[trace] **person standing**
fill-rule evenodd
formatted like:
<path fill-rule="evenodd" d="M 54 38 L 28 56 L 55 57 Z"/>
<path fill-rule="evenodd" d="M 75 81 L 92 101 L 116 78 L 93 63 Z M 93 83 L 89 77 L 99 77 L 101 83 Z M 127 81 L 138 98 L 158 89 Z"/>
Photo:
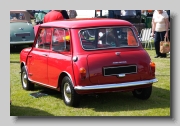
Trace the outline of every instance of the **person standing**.
<path fill-rule="evenodd" d="M 76 18 L 77 14 L 76 10 L 69 10 L 68 13 L 69 13 L 69 17 L 70 19 L 75 18 Z"/>
<path fill-rule="evenodd" d="M 52 10 L 44 16 L 44 18 L 43 23 L 52 22 L 53 21 L 64 20 L 64 18 L 61 12 L 61 10 Z"/>
<path fill-rule="evenodd" d="M 44 23 L 43 22 L 44 16 L 49 12 L 51 11 L 49 10 L 38 10 L 38 12 L 37 10 L 35 14 L 34 14 L 36 25 Z"/>
<path fill-rule="evenodd" d="M 114 10 L 114 16 L 116 19 L 120 19 L 121 14 L 121 10 Z"/>
<path fill-rule="evenodd" d="M 108 10 L 108 18 L 114 18 L 114 10 Z"/>
<path fill-rule="evenodd" d="M 163 57 L 161 58 L 166 57 L 166 53 L 160 53 L 160 41 L 164 41 L 164 37 L 168 38 L 169 21 L 168 19 L 169 19 L 167 12 L 163 10 L 155 10 L 153 14 L 152 23 L 152 31 L 151 36 L 154 37 L 154 42 L 156 55 L 155 58 L 161 57 Z"/>
<path fill-rule="evenodd" d="M 61 14 L 63 15 L 64 19 L 69 19 L 69 16 L 66 10 L 61 10 Z"/>

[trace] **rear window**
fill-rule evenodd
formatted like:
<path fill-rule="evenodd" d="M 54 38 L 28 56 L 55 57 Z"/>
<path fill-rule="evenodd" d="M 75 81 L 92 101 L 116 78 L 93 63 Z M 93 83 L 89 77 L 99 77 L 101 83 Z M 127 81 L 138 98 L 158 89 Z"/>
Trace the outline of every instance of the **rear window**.
<path fill-rule="evenodd" d="M 138 43 L 136 39 L 135 35 L 133 31 L 130 27 L 120 27 L 114 28 L 114 27 L 112 28 L 104 28 L 86 29 L 82 29 L 79 34 L 81 41 L 82 48 L 86 50 L 97 49 L 106 49 L 113 48 L 130 47 L 134 47 L 138 46 Z"/>
<path fill-rule="evenodd" d="M 10 12 L 10 20 L 25 20 L 25 16 L 24 13 L 16 12 Z"/>

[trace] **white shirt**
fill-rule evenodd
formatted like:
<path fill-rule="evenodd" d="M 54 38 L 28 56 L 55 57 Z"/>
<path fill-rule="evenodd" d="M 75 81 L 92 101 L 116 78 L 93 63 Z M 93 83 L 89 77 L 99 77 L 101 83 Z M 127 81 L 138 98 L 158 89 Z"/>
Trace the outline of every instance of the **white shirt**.
<path fill-rule="evenodd" d="M 166 28 L 165 19 L 168 18 L 168 15 L 166 11 L 163 11 L 162 15 L 161 13 L 160 15 L 156 9 L 153 14 L 153 18 L 156 25 L 155 30 L 155 31 L 159 32 L 164 31 L 166 31 Z"/>

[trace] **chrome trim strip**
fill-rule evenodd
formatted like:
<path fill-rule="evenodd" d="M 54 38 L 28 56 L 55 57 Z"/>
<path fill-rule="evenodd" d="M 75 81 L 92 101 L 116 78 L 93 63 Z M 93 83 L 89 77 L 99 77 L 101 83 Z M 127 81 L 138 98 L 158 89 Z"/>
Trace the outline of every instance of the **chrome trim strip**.
<path fill-rule="evenodd" d="M 67 74 L 70 78 L 72 82 L 72 86 L 74 87 L 74 83 L 75 84 L 73 80 L 72 79 L 71 74 L 67 73 L 69 72 L 64 71 L 60 72 L 63 73 L 63 72 Z"/>
<path fill-rule="evenodd" d="M 32 41 L 11 41 L 10 44 L 29 44 L 34 43 L 34 40 L 30 40 Z"/>
<path fill-rule="evenodd" d="M 48 84 L 39 83 L 41 82 L 34 81 L 29 78 L 28 79 L 29 81 L 42 85 L 56 89 L 57 87 L 46 85 Z"/>
<path fill-rule="evenodd" d="M 87 86 L 75 86 L 75 88 L 73 89 L 78 90 L 90 90 L 103 89 L 118 88 L 124 87 L 137 86 L 149 84 L 157 82 L 158 81 L 155 77 L 155 79 L 141 81 L 129 82 L 124 83 L 110 84 L 99 85 Z"/>

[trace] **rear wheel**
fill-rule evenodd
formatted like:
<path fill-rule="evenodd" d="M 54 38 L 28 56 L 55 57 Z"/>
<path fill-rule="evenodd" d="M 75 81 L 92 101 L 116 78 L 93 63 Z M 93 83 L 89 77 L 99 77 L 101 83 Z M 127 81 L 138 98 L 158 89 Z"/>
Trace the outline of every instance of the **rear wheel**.
<path fill-rule="evenodd" d="M 152 90 L 152 86 L 145 88 L 136 89 L 133 91 L 132 92 L 134 97 L 138 98 L 139 99 L 145 100 L 149 98 L 151 96 Z"/>
<path fill-rule="evenodd" d="M 24 65 L 21 69 L 21 81 L 23 89 L 28 90 L 33 90 L 34 88 L 34 84 L 32 84 L 32 82 L 28 80 L 28 76 L 27 72 L 25 68 L 25 67 Z"/>
<path fill-rule="evenodd" d="M 78 106 L 80 101 L 80 97 L 79 94 L 76 93 L 72 85 L 72 83 L 69 77 L 65 76 L 62 81 L 62 88 L 61 86 L 62 97 L 64 102 L 67 106 L 76 107 Z"/>

